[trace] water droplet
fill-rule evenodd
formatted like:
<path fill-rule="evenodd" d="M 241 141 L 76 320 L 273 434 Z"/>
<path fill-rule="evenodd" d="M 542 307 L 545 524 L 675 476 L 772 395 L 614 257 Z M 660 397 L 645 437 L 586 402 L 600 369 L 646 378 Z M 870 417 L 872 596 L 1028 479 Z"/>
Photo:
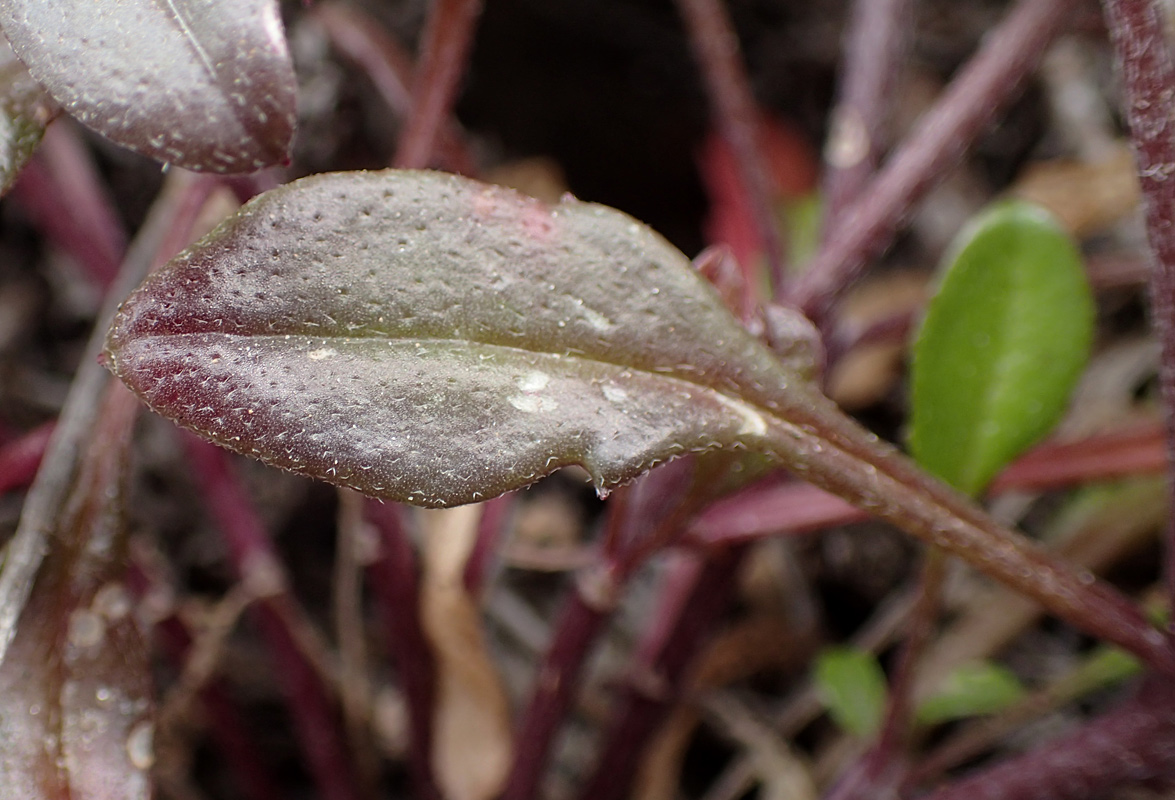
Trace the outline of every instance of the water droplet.
<path fill-rule="evenodd" d="M 132 765 L 138 770 L 147 770 L 154 764 L 155 758 L 153 747 L 153 723 L 145 720 L 138 723 L 131 729 L 126 742 L 126 751 Z"/>

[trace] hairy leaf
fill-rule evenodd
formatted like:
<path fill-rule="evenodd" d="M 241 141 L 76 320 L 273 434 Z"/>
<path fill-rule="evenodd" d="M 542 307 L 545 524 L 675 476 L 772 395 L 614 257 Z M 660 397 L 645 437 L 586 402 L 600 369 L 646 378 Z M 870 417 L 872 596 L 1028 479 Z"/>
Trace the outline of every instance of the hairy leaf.
<path fill-rule="evenodd" d="M 383 496 L 425 505 L 449 505 L 481 499 L 526 484 L 564 464 L 582 463 L 601 487 L 613 486 L 674 455 L 724 445 L 767 432 L 759 408 L 777 409 L 793 376 L 739 326 L 683 255 L 646 227 L 614 209 L 569 200 L 551 208 L 507 190 L 425 171 L 320 175 L 269 192 L 151 279 L 123 306 L 107 343 L 113 370 L 159 412 L 226 446 L 283 467 Z"/>
<path fill-rule="evenodd" d="M 285 161 L 293 134 L 296 86 L 276 0 L 62 0 L 1 0 L 0 26 L 29 71 L 71 115 L 119 144 L 156 159 L 192 169 L 243 173 Z"/>
<path fill-rule="evenodd" d="M 0 38 L 0 195 L 8 190 L 42 138 L 45 128 L 57 112 L 57 106 L 40 85 L 31 76 L 6 41 Z"/>
<path fill-rule="evenodd" d="M 876 733 L 881 726 L 888 693 L 885 676 L 875 656 L 867 651 L 846 647 L 827 648 L 817 659 L 813 677 L 817 688 L 830 714 L 839 726 L 856 736 L 866 738 Z"/>
<path fill-rule="evenodd" d="M 53 800 L 145 800 L 151 796 L 148 770 L 153 760 L 151 688 L 147 648 L 134 616 L 131 597 L 123 581 L 125 533 L 121 518 L 122 482 L 136 402 L 122 387 L 111 383 L 102 419 L 84 455 L 68 497 L 53 523 L 48 554 L 18 621 L 15 636 L 0 667 L 0 781 L 3 797 Z"/>
<path fill-rule="evenodd" d="M 1087 359 L 1092 337 L 1093 305 L 1079 253 L 1067 234 L 1040 208 L 1024 202 L 1001 203 L 979 216 L 961 233 L 947 259 L 948 266 L 936 296 L 932 299 L 914 350 L 910 444 L 916 460 L 929 471 L 969 494 L 979 493 L 995 473 L 1056 424 Z"/>
<path fill-rule="evenodd" d="M 319 175 L 264 194 L 144 283 L 123 305 L 107 338 L 107 365 L 156 411 L 233 450 L 373 495 L 433 507 L 473 502 L 528 484 L 564 464 L 581 463 L 604 490 L 678 454 L 738 446 L 771 457 L 796 474 L 858 505 L 1037 599 L 1064 619 L 1152 661 L 1175 669 L 1175 656 L 1129 601 L 1075 573 L 919 470 L 848 418 L 741 327 L 685 257 L 653 232 L 616 210 L 570 200 L 551 207 L 499 188 L 431 172 L 392 172 Z"/>

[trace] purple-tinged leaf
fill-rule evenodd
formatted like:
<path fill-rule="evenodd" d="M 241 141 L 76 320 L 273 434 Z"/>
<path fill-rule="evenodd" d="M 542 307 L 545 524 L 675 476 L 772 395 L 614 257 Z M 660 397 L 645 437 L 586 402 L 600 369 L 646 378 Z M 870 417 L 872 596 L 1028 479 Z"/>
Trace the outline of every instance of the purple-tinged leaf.
<path fill-rule="evenodd" d="M 144 800 L 152 795 L 147 771 L 153 762 L 151 684 L 146 646 L 135 619 L 130 595 L 123 582 L 124 531 L 120 508 L 125 460 L 137 403 L 118 384 L 111 384 L 101 422 L 87 449 L 66 502 L 52 523 L 50 550 L 17 623 L 15 636 L 0 667 L 0 786 L 5 797 L 35 800 Z"/>
<path fill-rule="evenodd" d="M 0 195 L 6 193 L 42 138 L 46 127 L 58 111 L 56 104 L 18 59 L 5 39 L 0 38 Z"/>
<path fill-rule="evenodd" d="M 155 410 L 213 441 L 271 464 L 379 496 L 434 507 L 482 500 L 531 482 L 565 464 L 583 464 L 601 490 L 616 485 L 673 456 L 716 448 L 745 448 L 771 456 L 794 472 L 1041 601 L 1058 615 L 1141 656 L 1160 668 L 1175 671 L 1175 655 L 1130 601 L 1040 551 L 864 431 L 743 329 L 685 257 L 651 230 L 616 210 L 569 200 L 552 207 L 500 188 L 437 173 L 387 171 L 316 176 L 267 192 L 148 280 L 122 305 L 107 340 L 108 366 Z"/>
<path fill-rule="evenodd" d="M 224 445 L 282 467 L 381 496 L 426 505 L 450 505 L 483 499 L 531 482 L 564 464 L 581 463 L 602 488 L 613 486 L 676 454 L 735 443 L 746 432 L 762 435 L 767 425 L 750 403 L 777 410 L 792 376 L 736 322 L 682 254 L 646 227 L 614 209 L 568 200 L 552 208 L 507 190 L 437 173 L 392 172 L 319 175 L 267 193 L 148 282 L 123 306 L 108 343 L 113 370 L 157 411 Z"/>
<path fill-rule="evenodd" d="M 276 0 L 61 0 L 1 0 L 0 26 L 29 71 L 70 114 L 115 142 L 150 157 L 190 169 L 232 173 L 253 171 L 286 160 L 294 129 L 296 84 Z"/>

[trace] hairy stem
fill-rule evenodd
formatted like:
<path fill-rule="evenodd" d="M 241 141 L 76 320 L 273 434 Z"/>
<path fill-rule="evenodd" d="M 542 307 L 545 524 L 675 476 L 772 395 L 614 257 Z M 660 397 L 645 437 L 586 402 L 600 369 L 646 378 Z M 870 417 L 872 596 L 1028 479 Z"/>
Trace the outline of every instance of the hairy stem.
<path fill-rule="evenodd" d="M 1104 11 L 1125 91 L 1124 99 L 1142 190 L 1148 239 L 1151 250 L 1150 297 L 1153 321 L 1162 347 L 1159 377 L 1166 426 L 1169 496 L 1175 509 L 1175 178 L 1175 69 L 1164 23 L 1165 5 L 1155 0 L 1103 0 Z M 1167 529 L 1165 570 L 1170 605 L 1175 609 L 1175 515 L 1170 515 Z"/>
<path fill-rule="evenodd" d="M 1165 637 L 1150 625 L 1135 604 L 1087 572 L 1077 572 L 1020 535 L 999 524 L 967 498 L 921 472 L 912 462 L 841 414 L 827 400 L 809 399 L 782 412 L 789 422 L 771 416 L 762 447 L 778 456 L 793 472 L 923 540 L 961 558 L 986 575 L 1034 599 L 1057 616 L 1080 629 L 1127 649 L 1164 673 L 1175 674 L 1175 653 L 1169 648 Z"/>
<path fill-rule="evenodd" d="M 758 145 L 758 110 L 740 53 L 739 43 L 731 21 L 720 0 L 678 0 L 678 5 L 685 22 L 691 45 L 701 70 L 719 132 L 730 147 L 738 166 L 740 182 L 746 195 L 746 206 L 751 212 L 778 293 L 783 283 L 786 264 L 783 238 L 775 220 L 768 169 Z M 754 287 L 757 283 L 751 271 L 754 265 L 743 263 L 746 287 Z"/>
<path fill-rule="evenodd" d="M 998 28 L 989 33 L 979 51 L 944 91 L 943 95 L 872 181 L 860 193 L 860 199 L 841 216 L 842 223 L 832 233 L 795 287 L 790 300 L 821 324 L 838 297 L 862 271 L 868 261 L 887 247 L 915 203 L 937 184 L 996 116 L 1012 100 L 1040 60 L 1046 48 L 1065 23 L 1077 0 L 1022 0 Z"/>
<path fill-rule="evenodd" d="M 401 136 L 394 159 L 394 166 L 401 168 L 423 168 L 429 165 L 445 122 L 455 101 L 458 87 L 467 64 L 476 24 L 482 8 L 482 0 L 433 0 L 423 37 L 423 47 L 414 81 L 412 109 L 407 125 Z"/>

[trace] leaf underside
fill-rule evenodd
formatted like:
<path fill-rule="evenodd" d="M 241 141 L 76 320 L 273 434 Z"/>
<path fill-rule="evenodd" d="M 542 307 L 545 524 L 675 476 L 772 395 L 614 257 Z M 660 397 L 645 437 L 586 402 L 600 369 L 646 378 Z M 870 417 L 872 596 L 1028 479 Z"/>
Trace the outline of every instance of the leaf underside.
<path fill-rule="evenodd" d="M 49 3 L 38 0 L 1 0 L 0 26 L 35 79 L 74 117 L 111 140 L 147 156 L 190 169 L 232 173 L 253 171 L 286 160 L 294 129 L 296 80 L 275 0 L 65 0 Z"/>
<path fill-rule="evenodd" d="M 439 173 L 386 171 L 315 176 L 265 194 L 150 279 L 123 305 L 107 342 L 110 367 L 156 411 L 229 448 L 282 467 L 381 497 L 434 506 L 468 503 L 528 484 L 564 464 L 583 464 L 600 488 L 610 488 L 677 454 L 746 443 L 766 433 L 767 419 L 811 391 L 734 320 L 686 258 L 651 230 L 616 210 L 572 200 L 550 207 L 505 189 Z"/>

